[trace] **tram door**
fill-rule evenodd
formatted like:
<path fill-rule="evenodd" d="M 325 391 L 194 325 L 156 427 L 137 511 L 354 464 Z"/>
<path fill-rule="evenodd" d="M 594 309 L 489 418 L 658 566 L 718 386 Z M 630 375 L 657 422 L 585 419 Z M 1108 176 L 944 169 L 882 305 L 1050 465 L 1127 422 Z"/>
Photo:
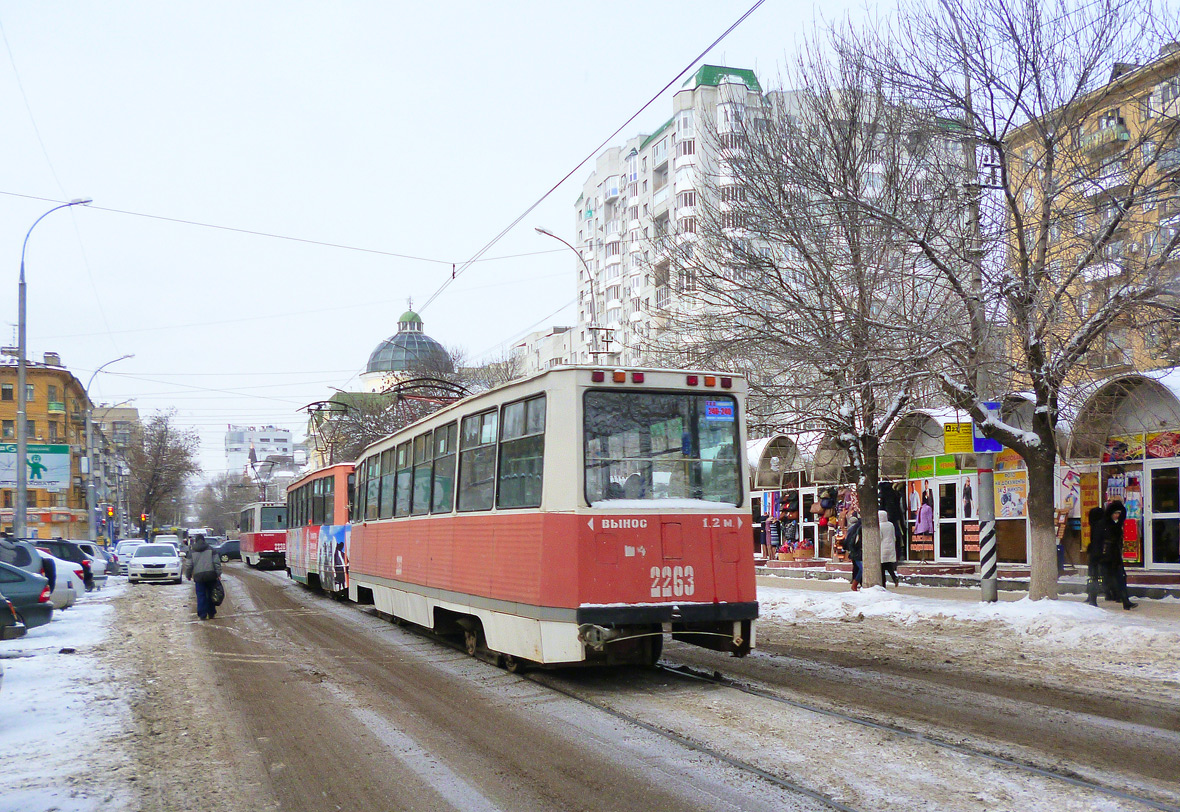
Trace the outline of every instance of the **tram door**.
<path fill-rule="evenodd" d="M 1144 515 L 1150 516 L 1150 524 L 1146 536 L 1147 554 L 1144 561 L 1149 565 L 1172 567 L 1180 566 L 1180 467 L 1170 459 L 1159 464 L 1148 463 L 1149 486 L 1147 490 L 1150 502 Z"/>
<path fill-rule="evenodd" d="M 937 559 L 942 560 L 959 560 L 960 556 L 959 546 L 958 495 L 958 480 L 938 482 L 937 519 Z"/>

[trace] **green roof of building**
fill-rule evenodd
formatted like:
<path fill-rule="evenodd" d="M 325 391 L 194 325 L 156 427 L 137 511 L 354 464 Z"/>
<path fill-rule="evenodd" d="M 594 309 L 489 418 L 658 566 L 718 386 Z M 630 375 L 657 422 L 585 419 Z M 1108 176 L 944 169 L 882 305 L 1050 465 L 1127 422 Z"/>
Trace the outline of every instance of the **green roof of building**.
<path fill-rule="evenodd" d="M 644 149 L 658 137 L 668 130 L 673 124 L 675 120 L 675 116 L 673 116 L 652 134 L 646 137 L 639 147 L 640 150 Z"/>
<path fill-rule="evenodd" d="M 400 316 L 398 320 L 399 323 L 407 322 L 408 323 L 422 323 L 422 320 L 420 316 L 411 310 L 408 310 Z"/>
<path fill-rule="evenodd" d="M 762 89 L 753 71 L 746 69 L 738 69 L 712 65 L 702 65 L 693 76 L 686 80 L 682 87 L 686 87 L 690 85 L 695 88 L 703 85 L 712 86 L 717 86 L 727 79 L 736 79 L 744 82 L 749 89 L 760 93 Z"/>

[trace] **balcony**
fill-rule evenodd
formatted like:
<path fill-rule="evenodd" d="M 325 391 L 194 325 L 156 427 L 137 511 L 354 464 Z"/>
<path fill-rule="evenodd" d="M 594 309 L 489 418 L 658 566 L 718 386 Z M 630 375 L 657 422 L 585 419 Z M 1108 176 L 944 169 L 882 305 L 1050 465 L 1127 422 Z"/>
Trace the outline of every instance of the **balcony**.
<path fill-rule="evenodd" d="M 53 401 L 49 401 L 47 408 L 48 413 L 53 414 L 65 414 L 66 410 L 65 402 Z"/>
<path fill-rule="evenodd" d="M 1091 178 L 1087 181 L 1086 190 L 1086 196 L 1091 197 L 1102 194 L 1110 194 L 1125 187 L 1129 182 L 1128 172 L 1124 169 L 1109 172 L 1102 176 Z"/>
<path fill-rule="evenodd" d="M 1119 145 L 1130 140 L 1130 134 L 1125 124 L 1120 121 L 1107 127 L 1097 130 L 1082 137 L 1080 144 L 1081 150 L 1088 153 L 1100 151 L 1115 143 Z"/>

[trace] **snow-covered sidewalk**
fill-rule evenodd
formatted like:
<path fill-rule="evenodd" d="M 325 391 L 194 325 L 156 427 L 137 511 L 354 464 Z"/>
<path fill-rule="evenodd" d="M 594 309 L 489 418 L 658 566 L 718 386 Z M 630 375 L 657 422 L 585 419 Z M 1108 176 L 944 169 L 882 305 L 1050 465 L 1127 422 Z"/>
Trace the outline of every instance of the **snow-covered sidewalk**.
<path fill-rule="evenodd" d="M 1180 681 L 1180 600 L 1142 601 L 1140 608 L 1129 611 L 1108 608 L 1111 604 L 1092 607 L 1076 599 L 1032 601 L 1025 597 L 992 603 L 979 602 L 978 592 L 929 588 L 884 589 L 880 587 L 853 592 L 839 582 L 825 583 L 821 589 L 806 582 L 802 589 L 793 582 L 782 587 L 763 585 L 758 586 L 761 622 L 794 624 L 837 621 L 854 622 L 878 620 L 876 635 L 892 630 L 905 637 L 905 631 L 938 630 L 941 635 L 954 635 L 956 629 L 973 638 L 978 631 L 992 630 L 982 638 L 989 648 L 1025 647 L 1075 663 L 1099 658 L 1119 662 L 1143 677 L 1145 665 L 1157 678 Z"/>
<path fill-rule="evenodd" d="M 112 601 L 128 587 L 123 579 L 109 579 L 107 588 L 81 596 L 74 608 L 54 612 L 51 623 L 30 630 L 25 637 L 0 644 L 0 657 L 4 671 L 0 697 L 0 749 L 9 754 L 0 775 L 0 812 L 41 809 L 75 812 L 111 808 L 123 804 L 100 789 L 106 785 L 96 754 L 112 746 L 112 740 L 124 733 L 129 723 L 128 702 L 112 679 L 101 655 L 115 617 Z"/>

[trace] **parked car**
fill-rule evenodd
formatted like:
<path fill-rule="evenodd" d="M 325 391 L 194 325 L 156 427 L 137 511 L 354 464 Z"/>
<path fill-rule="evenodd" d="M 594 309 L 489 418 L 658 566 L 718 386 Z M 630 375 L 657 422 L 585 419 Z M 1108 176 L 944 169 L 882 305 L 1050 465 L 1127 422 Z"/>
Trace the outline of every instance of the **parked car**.
<path fill-rule="evenodd" d="M 53 558 L 44 556 L 31 541 L 8 538 L 0 538 L 0 563 L 5 563 L 22 569 L 45 578 L 50 587 L 51 593 L 56 583 L 56 578 L 57 569 Z"/>
<path fill-rule="evenodd" d="M 0 562 L 0 593 L 11 602 L 20 619 L 29 629 L 49 623 L 52 617 L 53 609 L 48 581 L 44 576 L 29 571 L 23 568 Z"/>
<path fill-rule="evenodd" d="M 88 555 L 94 560 L 103 562 L 102 569 L 106 575 L 114 575 L 118 574 L 117 557 L 111 548 L 103 546 L 91 541 L 76 541 L 77 545 Z M 95 573 L 99 570 L 93 570 Z"/>
<path fill-rule="evenodd" d="M 80 565 L 53 556 L 44 550 L 40 550 L 42 554 L 42 560 L 52 560 L 55 566 L 56 576 L 51 587 L 51 600 L 54 609 L 61 610 L 72 607 L 76 603 L 78 596 L 85 591 L 83 583 L 83 571 Z"/>
<path fill-rule="evenodd" d="M 222 562 L 227 562 L 231 559 L 241 561 L 240 546 L 239 539 L 225 540 L 214 548 L 215 553 Z"/>
<path fill-rule="evenodd" d="M 12 602 L 6 598 L 0 595 L 0 640 L 7 640 L 14 639 L 24 636 L 27 632 L 27 628 L 18 615 Z"/>
<path fill-rule="evenodd" d="M 148 580 L 171 580 L 178 584 L 182 582 L 181 569 L 181 561 L 177 549 L 171 544 L 161 544 L 151 543 L 137 547 L 130 560 L 128 575 L 129 583 L 136 584 Z"/>
<path fill-rule="evenodd" d="M 183 558 L 187 555 L 187 543 L 183 541 L 178 535 L 172 534 L 158 534 L 153 538 L 151 543 L 155 544 L 162 543 L 167 543 L 172 545 L 177 551 L 179 556 Z"/>
<path fill-rule="evenodd" d="M 52 539 L 37 539 L 35 543 L 38 548 L 46 550 L 55 557 L 78 564 L 83 568 L 83 584 L 86 590 L 99 589 L 106 584 L 106 577 L 105 572 L 101 573 L 94 572 L 93 561 L 81 548 L 76 542 L 59 538 Z"/>
<path fill-rule="evenodd" d="M 115 551 L 118 561 L 118 574 L 126 576 L 128 573 L 128 565 L 131 557 L 137 547 L 141 546 L 146 543 L 141 539 L 127 539 L 119 542 L 116 546 Z"/>

